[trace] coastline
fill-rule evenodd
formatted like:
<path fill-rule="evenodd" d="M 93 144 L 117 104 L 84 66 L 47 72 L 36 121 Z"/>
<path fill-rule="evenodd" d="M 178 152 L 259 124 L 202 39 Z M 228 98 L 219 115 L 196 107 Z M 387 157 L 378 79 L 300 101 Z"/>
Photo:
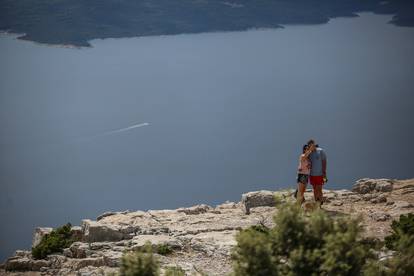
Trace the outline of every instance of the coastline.
<path fill-rule="evenodd" d="M 171 34 L 154 34 L 142 35 L 122 36 L 118 37 L 114 36 L 104 37 L 94 37 L 84 42 L 88 45 L 83 46 L 67 43 L 59 44 L 61 43 L 55 43 L 41 42 L 35 39 L 27 38 L 28 33 L 19 33 L 8 30 L 0 30 L 0 35 L 9 35 L 16 39 L 33 43 L 36 45 L 52 47 L 72 49 L 88 49 L 94 47 L 92 42 L 96 40 L 117 39 L 127 39 L 151 37 L 164 37 L 184 35 L 190 35 L 224 33 L 244 32 L 255 31 L 262 31 L 282 29 L 286 29 L 290 27 L 309 27 L 320 26 L 331 23 L 332 20 L 341 19 L 354 19 L 363 16 L 364 14 L 384 16 L 388 17 L 387 24 L 391 24 L 397 27 L 403 27 L 410 28 L 414 26 L 408 26 L 397 24 L 394 20 L 395 14 L 385 14 L 372 11 L 363 11 L 361 12 L 356 12 L 350 15 L 345 15 L 330 17 L 321 22 L 311 23 L 298 23 L 280 24 L 274 27 L 257 27 L 235 30 L 215 30 L 196 32 L 182 32 Z"/>

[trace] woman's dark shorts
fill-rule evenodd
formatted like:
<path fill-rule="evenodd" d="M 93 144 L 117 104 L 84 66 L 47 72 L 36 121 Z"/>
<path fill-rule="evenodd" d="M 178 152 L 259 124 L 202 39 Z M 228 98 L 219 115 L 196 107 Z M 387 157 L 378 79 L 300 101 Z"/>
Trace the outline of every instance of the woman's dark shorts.
<path fill-rule="evenodd" d="M 299 182 L 306 185 L 308 183 L 309 175 L 303 174 L 298 174 L 297 179 L 298 184 Z"/>

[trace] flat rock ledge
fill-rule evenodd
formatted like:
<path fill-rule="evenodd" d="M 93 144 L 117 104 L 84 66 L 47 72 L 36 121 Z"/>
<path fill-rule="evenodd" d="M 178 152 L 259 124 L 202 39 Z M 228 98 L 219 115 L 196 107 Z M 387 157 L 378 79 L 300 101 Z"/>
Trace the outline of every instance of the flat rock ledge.
<path fill-rule="evenodd" d="M 165 255 L 156 254 L 163 272 L 167 266 L 180 266 L 189 275 L 225 275 L 231 272 L 231 249 L 236 245 L 235 236 L 238 231 L 253 225 L 262 224 L 270 227 L 275 226 L 271 217 L 278 211 L 275 205 L 275 196 L 282 200 L 292 196 L 293 191 L 268 191 L 262 190 L 243 194 L 240 202 L 225 202 L 214 207 L 204 204 L 172 210 L 127 211 L 117 212 L 107 212 L 99 216 L 96 220 L 84 219 L 80 226 L 72 226 L 72 234 L 78 240 L 60 254 L 53 254 L 42 260 L 34 260 L 30 251 L 18 250 L 0 266 L 0 275 L 103 275 L 118 271 L 121 257 L 124 251 L 142 247 L 149 240 L 153 246 L 166 245 L 172 249 L 172 253 Z M 323 209 L 331 215 L 361 216 L 366 236 L 382 239 L 389 234 L 391 221 L 406 213 L 414 212 L 414 179 L 405 180 L 373 179 L 364 178 L 357 181 L 351 190 L 324 190 L 324 201 Z M 39 227 L 34 230 L 32 247 L 37 245 L 45 234 L 50 233 L 53 228 Z M 312 190 L 307 190 L 305 197 L 307 201 L 312 202 Z"/>

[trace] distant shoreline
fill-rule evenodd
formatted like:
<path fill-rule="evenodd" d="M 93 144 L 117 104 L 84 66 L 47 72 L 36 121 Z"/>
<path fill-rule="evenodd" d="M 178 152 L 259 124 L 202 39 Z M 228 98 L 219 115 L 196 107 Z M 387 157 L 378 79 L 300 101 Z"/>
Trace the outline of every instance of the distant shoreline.
<path fill-rule="evenodd" d="M 80 46 L 73 44 L 58 44 L 41 42 L 25 38 L 26 34 L 22 33 L 13 32 L 9 30 L 0 30 L 0 38 L 2 35 L 6 36 L 10 36 L 18 40 L 33 43 L 37 45 L 47 46 L 52 47 L 72 49 L 86 49 L 93 48 L 92 41 L 96 40 L 117 39 L 131 39 L 135 38 L 156 37 L 164 37 L 182 35 L 187 35 L 206 34 L 238 32 L 259 31 L 274 30 L 281 29 L 285 29 L 289 27 L 312 26 L 324 25 L 329 23 L 333 20 L 340 19 L 351 19 L 358 18 L 366 14 L 376 15 L 381 16 L 388 16 L 391 20 L 387 22 L 390 24 L 393 17 L 393 15 L 387 14 L 380 14 L 372 12 L 359 12 L 352 16 L 338 16 L 333 18 L 329 18 L 326 22 L 320 23 L 311 23 L 313 24 L 305 23 L 292 23 L 270 28 L 263 27 L 253 28 L 249 28 L 244 30 L 224 31 L 210 31 L 194 33 L 163 34 L 157 35 L 130 36 L 122 37 L 99 37 L 93 38 L 87 41 L 90 46 Z M 402 27 L 394 24 L 393 25 L 397 27 Z"/>
<path fill-rule="evenodd" d="M 68 0 L 44 3 L 40 0 L 26 2 L 5 0 L 0 3 L 0 31 L 21 34 L 18 39 L 49 45 L 73 48 L 91 47 L 90 41 L 94 39 L 138 37 L 216 32 L 243 31 L 254 29 L 267 29 L 280 28 L 291 25 L 304 25 L 325 24 L 334 18 L 343 17 L 356 17 L 362 12 L 393 15 L 389 23 L 399 26 L 414 26 L 414 3 L 410 0 L 391 1 L 387 2 L 379 0 L 362 1 L 358 0 L 340 1 L 326 1 L 317 6 L 304 0 L 288 1 L 282 1 L 278 0 L 255 3 L 245 0 L 234 0 L 230 2 L 224 2 L 220 0 L 213 0 L 203 3 L 172 0 L 167 2 L 158 0 L 145 1 L 103 2 L 98 1 L 76 2 Z"/>

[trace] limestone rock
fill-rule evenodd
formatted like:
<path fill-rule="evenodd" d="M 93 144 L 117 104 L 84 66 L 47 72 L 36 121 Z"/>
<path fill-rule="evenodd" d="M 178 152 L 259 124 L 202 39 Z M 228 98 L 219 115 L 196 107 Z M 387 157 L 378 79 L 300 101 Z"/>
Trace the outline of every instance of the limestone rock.
<path fill-rule="evenodd" d="M 375 213 L 370 213 L 369 216 L 376 221 L 386 221 L 390 219 L 392 217 L 387 213 L 381 212 L 377 212 Z"/>
<path fill-rule="evenodd" d="M 197 205 L 187 208 L 181 208 L 177 209 L 177 212 L 181 212 L 186 214 L 189 215 L 195 215 L 208 212 L 208 211 L 212 209 L 212 207 L 205 204 L 199 204 L 201 205 Z"/>
<path fill-rule="evenodd" d="M 332 204 L 334 206 L 342 206 L 343 204 L 343 202 L 341 201 L 333 201 Z"/>
<path fill-rule="evenodd" d="M 391 192 L 393 189 L 393 180 L 384 179 L 383 181 L 379 181 L 376 183 L 375 190 L 379 192 Z"/>
<path fill-rule="evenodd" d="M 383 195 L 381 195 L 377 196 L 377 197 L 370 200 L 371 203 L 375 204 L 379 203 L 383 203 L 387 202 L 387 198 Z"/>
<path fill-rule="evenodd" d="M 100 257 L 96 258 L 88 258 L 76 259 L 72 259 L 70 260 L 68 265 L 73 269 L 75 270 L 79 270 L 82 268 L 89 266 L 97 267 L 104 266 L 105 264 L 104 259 L 103 257 Z"/>
<path fill-rule="evenodd" d="M 363 200 L 368 201 L 369 201 L 377 197 L 377 195 L 375 194 L 364 194 L 362 197 Z"/>
<path fill-rule="evenodd" d="M 64 264 L 68 259 L 68 258 L 62 255 L 54 254 L 52 254 L 46 257 L 46 258 L 49 262 L 49 267 L 53 269 L 59 269 L 64 266 Z"/>
<path fill-rule="evenodd" d="M 109 242 L 94 242 L 89 244 L 89 248 L 96 251 L 97 250 L 112 249 L 115 245 L 113 243 Z"/>
<path fill-rule="evenodd" d="M 352 191 L 357 193 L 364 194 L 370 193 L 374 191 L 381 192 L 390 192 L 393 190 L 393 186 L 394 180 L 388 179 L 374 179 L 364 178 L 359 180 L 353 185 Z"/>
<path fill-rule="evenodd" d="M 174 237 L 168 235 L 163 234 L 159 235 L 139 235 L 134 237 L 131 242 L 132 244 L 132 249 L 135 249 L 143 247 L 148 240 L 153 246 L 156 246 L 164 244 L 169 246 L 173 249 L 181 249 L 183 246 L 181 241 Z"/>
<path fill-rule="evenodd" d="M 38 245 L 41 241 L 43 237 L 51 232 L 52 232 L 53 228 L 47 227 L 38 227 L 34 229 L 36 230 L 35 231 L 33 237 L 32 243 L 32 247 L 34 247 Z"/>
<path fill-rule="evenodd" d="M 86 219 L 88 220 L 83 220 L 82 227 L 83 236 L 83 240 L 87 242 L 113 241 L 119 241 L 125 239 L 131 239 L 133 235 L 133 229 L 128 227 L 124 228 L 122 226 L 110 224 L 106 224 L 95 221 L 93 221 Z"/>
<path fill-rule="evenodd" d="M 217 205 L 216 204 L 216 209 L 236 209 L 238 206 L 238 204 L 234 202 L 227 201 L 221 204 Z"/>
<path fill-rule="evenodd" d="M 90 249 L 89 244 L 81 242 L 73 242 L 69 249 L 71 253 L 72 258 L 86 258 L 86 257 L 91 255 L 91 253 L 92 253 Z"/>
<path fill-rule="evenodd" d="M 108 211 L 110 212 L 105 212 L 97 217 L 96 220 L 97 221 L 98 221 L 106 217 L 107 217 L 120 214 L 126 214 L 130 212 L 129 210 L 126 210 L 121 212 L 116 212 Z"/>
<path fill-rule="evenodd" d="M 242 204 L 245 214 L 250 214 L 250 209 L 255 207 L 264 206 L 275 206 L 275 196 L 274 192 L 270 191 L 262 190 L 261 191 L 257 191 L 246 193 L 242 195 L 242 201 L 241 199 Z"/>
<path fill-rule="evenodd" d="M 30 258 L 26 257 L 22 257 L 17 256 L 13 257 L 12 257 L 7 260 L 4 266 L 5 270 L 10 271 L 40 271 L 41 267 L 46 267 L 50 265 L 49 261 L 45 260 L 34 260 Z"/>
<path fill-rule="evenodd" d="M 121 263 L 121 260 L 123 253 L 118 251 L 104 251 L 103 254 L 104 264 L 109 267 L 119 267 Z"/>
<path fill-rule="evenodd" d="M 228 275 L 232 271 L 231 252 L 236 244 L 235 237 L 239 230 L 255 225 L 261 224 L 270 227 L 276 226 L 273 220 L 274 214 L 280 211 L 275 204 L 274 195 L 279 195 L 282 201 L 290 201 L 289 192 L 256 191 L 242 195 L 242 201 L 236 203 L 227 201 L 212 208 L 204 204 L 172 210 L 155 210 L 127 212 L 111 212 L 100 215 L 97 221 L 85 220 L 81 227 L 75 226 L 71 229 L 73 237 L 80 239 L 64 250 L 62 254 L 58 253 L 47 256 L 45 260 L 33 260 L 31 251 L 18 251 L 0 267 L 0 275 L 44 276 L 105 275 L 112 272 L 118 272 L 123 252 L 142 247 L 149 240 L 154 246 L 167 245 L 174 250 L 173 254 L 155 255 L 160 262 L 162 276 L 165 268 L 169 266 L 181 266 L 187 275 L 202 275 L 201 272 L 214 276 Z M 414 186 L 414 179 L 404 180 L 364 179 L 358 181 L 354 192 L 346 190 L 324 190 L 324 196 L 328 199 L 321 208 L 332 217 L 351 216 L 361 216 L 365 237 L 375 237 L 382 241 L 390 232 L 392 219 L 397 219 L 403 214 L 414 212 L 414 193 L 410 193 Z M 305 194 L 306 201 L 303 207 L 310 211 L 315 207 L 312 190 L 307 190 Z M 6 267 L 17 272 L 3 271 Z M 39 231 L 38 236 L 44 235 L 44 231 Z M 313 208 L 305 208 L 308 204 Z M 250 213 L 249 217 L 244 213 Z"/>
<path fill-rule="evenodd" d="M 413 208 L 414 206 L 414 205 L 408 202 L 404 201 L 396 201 L 394 204 L 393 208 L 396 209 L 406 209 Z"/>
<path fill-rule="evenodd" d="M 14 256 L 21 257 L 26 257 L 30 258 L 31 254 L 31 251 L 25 250 L 16 250 Z"/>

